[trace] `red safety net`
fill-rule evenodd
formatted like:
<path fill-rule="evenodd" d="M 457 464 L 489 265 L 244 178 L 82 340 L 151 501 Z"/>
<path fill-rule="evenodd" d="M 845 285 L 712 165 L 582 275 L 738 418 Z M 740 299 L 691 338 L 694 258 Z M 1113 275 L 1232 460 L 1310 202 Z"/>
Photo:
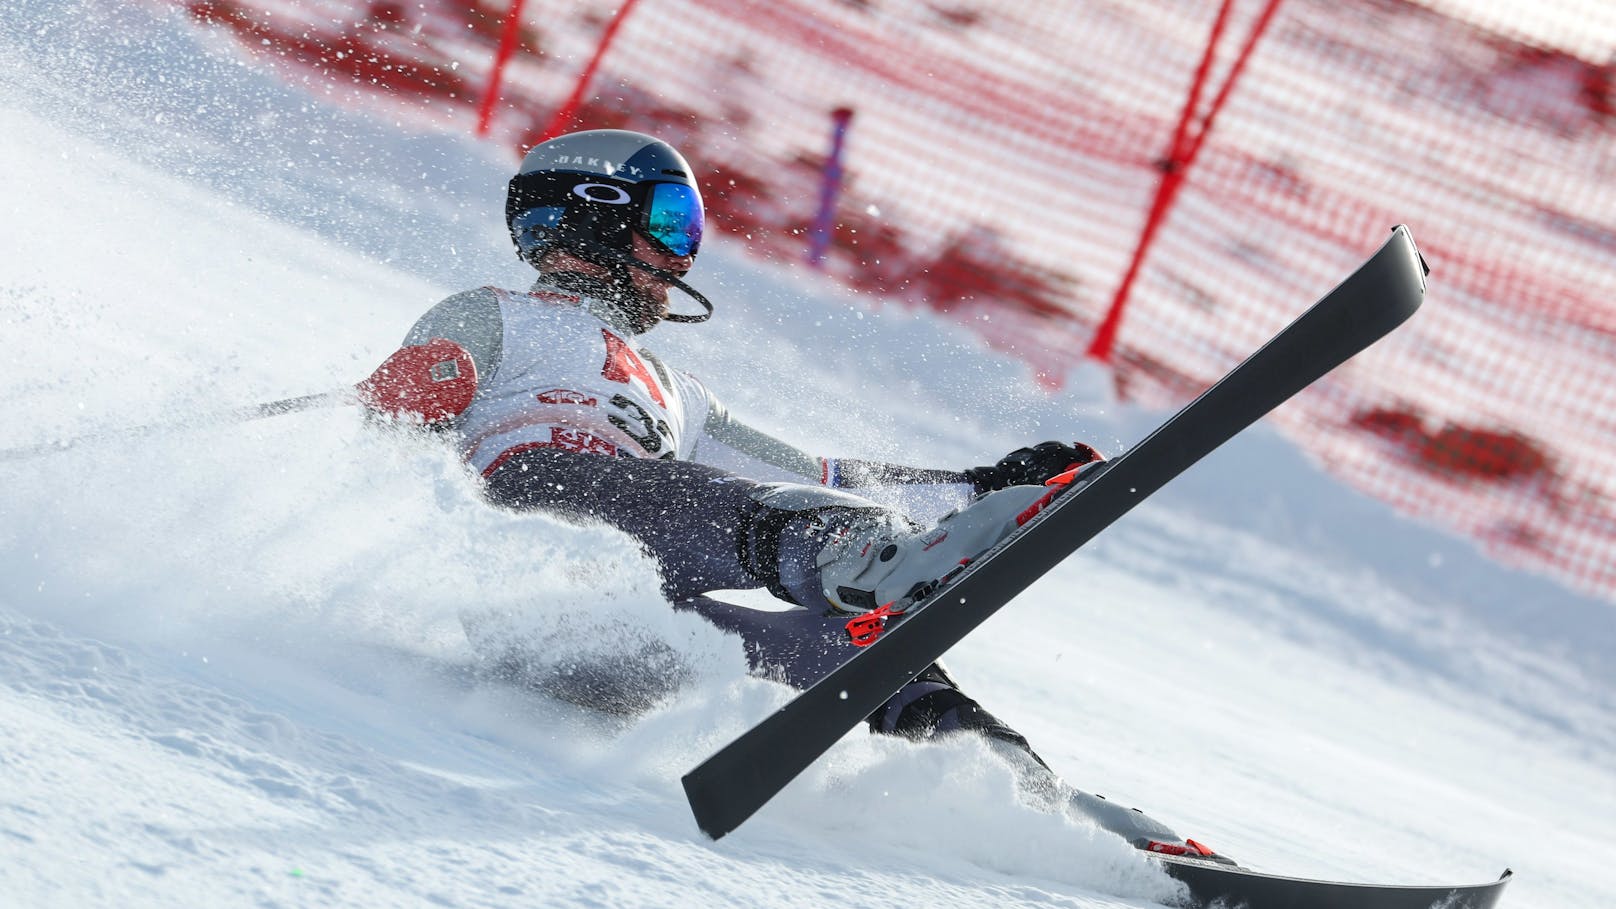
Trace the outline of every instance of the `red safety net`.
<path fill-rule="evenodd" d="M 1126 397 L 1157 404 L 1179 404 L 1214 380 L 1353 268 L 1397 222 L 1408 222 L 1433 269 L 1429 303 L 1411 324 L 1280 410 L 1275 421 L 1331 470 L 1399 507 L 1470 534 L 1503 559 L 1548 570 L 1582 588 L 1616 596 L 1616 36 L 1616 5 L 1604 0 L 1513 2 L 1374 0 L 1123 0 L 1075 5 L 995 0 L 640 0 L 622 21 L 565 128 L 625 127 L 663 136 L 698 162 L 713 223 L 756 255 L 802 261 L 814 221 L 834 108 L 853 108 L 840 204 L 824 269 L 855 289 L 947 313 L 1026 361 L 1042 382 L 1055 387 L 1093 344 L 1145 234 L 1151 236 L 1105 352 Z M 192 0 L 180 3 L 198 23 L 236 35 L 242 52 L 303 82 L 318 73 L 320 96 L 408 115 L 424 129 L 474 130 L 509 3 L 432 0 Z M 619 4 L 527 0 L 491 122 L 491 140 L 520 151 L 546 132 L 613 23 Z"/>

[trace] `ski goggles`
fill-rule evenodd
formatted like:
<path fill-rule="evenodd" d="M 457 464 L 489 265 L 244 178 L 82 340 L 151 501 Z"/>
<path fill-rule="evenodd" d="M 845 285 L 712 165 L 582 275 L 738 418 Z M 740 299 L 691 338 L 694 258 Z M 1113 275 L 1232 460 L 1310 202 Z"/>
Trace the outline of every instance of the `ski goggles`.
<path fill-rule="evenodd" d="M 670 183 L 652 183 L 642 205 L 641 232 L 667 253 L 677 256 L 694 256 L 698 251 L 704 228 L 704 209 L 698 191 L 689 185 Z"/>

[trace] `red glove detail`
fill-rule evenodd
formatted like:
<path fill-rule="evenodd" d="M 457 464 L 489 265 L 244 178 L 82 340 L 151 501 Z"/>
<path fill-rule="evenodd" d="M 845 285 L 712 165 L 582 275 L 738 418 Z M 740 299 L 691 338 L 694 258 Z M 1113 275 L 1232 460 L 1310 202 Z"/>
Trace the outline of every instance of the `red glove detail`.
<path fill-rule="evenodd" d="M 413 417 L 430 424 L 447 420 L 463 412 L 471 403 L 477 387 L 476 367 L 471 355 L 462 347 L 449 339 L 436 338 L 424 345 L 405 347 L 395 352 L 370 376 L 355 387 L 361 402 L 370 409 L 393 417 Z"/>

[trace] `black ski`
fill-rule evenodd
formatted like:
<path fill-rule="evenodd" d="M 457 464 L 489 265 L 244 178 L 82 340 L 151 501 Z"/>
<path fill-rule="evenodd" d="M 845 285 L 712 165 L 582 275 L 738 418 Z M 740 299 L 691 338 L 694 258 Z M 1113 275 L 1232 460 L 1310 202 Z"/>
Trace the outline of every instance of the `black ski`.
<path fill-rule="evenodd" d="M 1134 447 L 1094 472 L 1086 485 L 1062 496 L 991 553 L 980 558 L 929 599 L 890 623 L 880 638 L 683 777 L 683 785 L 699 827 L 714 840 L 735 829 L 880 704 L 1021 591 L 1152 493 L 1249 425 L 1408 319 L 1423 300 L 1425 267 L 1406 227 L 1398 226 L 1387 243 L 1347 279 L 1263 347 Z"/>
<path fill-rule="evenodd" d="M 1415 886 L 1346 883 L 1271 875 L 1239 868 L 1158 856 L 1166 872 L 1185 883 L 1197 905 L 1209 906 L 1220 900 L 1222 905 L 1252 909 L 1431 909 L 1434 905 L 1447 909 L 1490 909 L 1496 905 L 1513 874 L 1507 868 L 1498 880 L 1478 885 L 1448 886 L 1419 885 Z"/>

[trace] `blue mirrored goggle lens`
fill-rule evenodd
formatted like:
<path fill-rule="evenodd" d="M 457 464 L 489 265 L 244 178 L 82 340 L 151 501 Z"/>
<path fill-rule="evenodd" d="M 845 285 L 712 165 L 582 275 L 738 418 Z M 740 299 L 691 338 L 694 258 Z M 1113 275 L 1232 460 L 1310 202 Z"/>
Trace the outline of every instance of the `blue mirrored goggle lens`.
<path fill-rule="evenodd" d="M 646 206 L 644 232 L 676 256 L 694 255 L 699 248 L 704 226 L 704 211 L 699 195 L 693 188 L 681 184 L 659 183 L 652 187 Z"/>

